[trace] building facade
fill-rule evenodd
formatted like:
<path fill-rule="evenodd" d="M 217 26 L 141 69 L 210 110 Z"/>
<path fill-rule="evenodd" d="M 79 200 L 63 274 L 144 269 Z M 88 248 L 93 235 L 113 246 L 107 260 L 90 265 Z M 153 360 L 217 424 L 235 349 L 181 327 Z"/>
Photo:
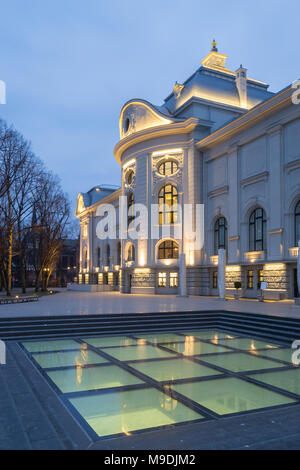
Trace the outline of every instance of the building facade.
<path fill-rule="evenodd" d="M 265 297 L 271 299 L 292 298 L 297 295 L 297 260 L 300 235 L 300 106 L 294 98 L 296 91 L 293 84 L 276 93 L 269 92 L 267 84 L 248 77 L 246 69 L 241 66 L 234 72 L 226 68 L 226 55 L 219 53 L 214 42 L 212 49 L 197 71 L 182 84 L 176 83 L 172 92 L 165 100 L 162 106 L 155 106 L 144 100 L 132 99 L 123 106 L 119 120 L 120 140 L 115 147 L 114 154 L 121 167 L 122 172 L 120 189 L 98 186 L 87 193 L 78 195 L 76 213 L 81 225 L 79 283 L 87 290 L 119 290 L 125 293 L 157 294 L 178 292 L 179 282 L 186 284 L 186 293 L 193 295 L 217 295 L 218 248 L 226 249 L 226 294 L 233 295 L 236 282 L 241 282 L 243 296 L 252 298 L 258 295 L 259 282 L 267 281 Z M 117 238 L 101 240 L 96 235 L 100 207 L 111 203 L 118 212 L 120 196 L 126 197 L 128 209 L 128 222 L 133 218 L 135 205 L 143 204 L 148 207 L 148 237 L 136 240 Z M 190 249 L 187 234 L 176 238 L 171 230 L 181 224 L 176 208 L 177 204 L 204 204 L 204 246 L 200 249 Z M 159 204 L 159 229 L 166 225 L 170 227 L 170 236 L 155 238 L 151 235 L 152 217 L 150 206 Z M 179 265 L 180 254 L 184 254 L 185 265 Z"/>

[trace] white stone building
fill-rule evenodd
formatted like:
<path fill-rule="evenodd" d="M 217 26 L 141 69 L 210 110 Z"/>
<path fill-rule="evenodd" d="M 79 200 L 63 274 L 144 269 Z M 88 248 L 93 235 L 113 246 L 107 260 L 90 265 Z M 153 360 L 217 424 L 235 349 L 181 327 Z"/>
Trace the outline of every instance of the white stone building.
<path fill-rule="evenodd" d="M 182 84 L 176 83 L 172 92 L 165 100 L 162 106 L 155 106 L 145 100 L 132 99 L 123 106 L 120 116 L 120 140 L 115 147 L 114 154 L 122 169 L 121 188 L 96 187 L 87 193 L 78 195 L 76 214 L 81 224 L 80 269 L 79 281 L 85 289 L 118 289 L 122 292 L 159 294 L 178 292 L 179 274 L 179 253 L 185 253 L 186 266 L 183 272 L 188 295 L 217 295 L 218 248 L 225 248 L 227 261 L 226 274 L 226 294 L 231 295 L 234 291 L 234 282 L 241 281 L 242 294 L 247 297 L 256 297 L 258 293 L 258 282 L 263 280 L 268 283 L 265 297 L 270 299 L 291 298 L 296 295 L 298 241 L 300 237 L 300 106 L 292 98 L 297 91 L 292 84 L 275 94 L 268 91 L 268 85 L 248 77 L 246 69 L 241 66 L 234 72 L 226 68 L 226 55 L 218 53 L 215 41 L 212 49 L 198 70 Z M 160 213 L 160 224 L 179 225 L 178 215 L 167 206 L 174 202 L 204 204 L 205 216 L 204 247 L 199 251 L 190 250 L 186 238 L 151 239 L 151 213 L 149 209 L 149 237 L 144 240 L 99 240 L 96 235 L 96 228 L 99 218 L 95 213 L 102 204 L 113 204 L 118 208 L 120 195 L 127 196 L 130 212 L 134 204 L 168 204 Z"/>

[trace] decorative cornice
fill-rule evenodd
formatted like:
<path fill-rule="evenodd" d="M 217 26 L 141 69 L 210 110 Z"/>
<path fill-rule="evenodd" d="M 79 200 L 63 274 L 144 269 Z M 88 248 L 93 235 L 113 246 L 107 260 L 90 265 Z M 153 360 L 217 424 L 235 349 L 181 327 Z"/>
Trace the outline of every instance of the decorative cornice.
<path fill-rule="evenodd" d="M 270 172 L 267 171 L 251 176 L 240 181 L 241 186 L 245 186 L 256 183 L 261 181 L 265 181 L 268 179 L 269 173 Z"/>
<path fill-rule="evenodd" d="M 181 134 L 187 134 L 194 130 L 199 124 L 200 120 L 196 118 L 192 117 L 182 122 L 177 122 L 148 128 L 127 136 L 117 143 L 114 149 L 114 155 L 119 164 L 121 164 L 122 153 L 123 154 L 125 150 L 138 143 L 151 139 L 168 135 Z"/>
<path fill-rule="evenodd" d="M 195 145 L 199 149 L 204 149 L 229 138 L 240 132 L 244 128 L 255 123 L 255 122 L 264 119 L 265 115 L 275 111 L 273 110 L 286 104 L 286 103 L 291 102 L 291 96 L 294 91 L 289 85 L 288 87 L 270 98 L 251 109 L 242 116 L 237 118 L 200 141 Z"/>
<path fill-rule="evenodd" d="M 283 233 L 284 229 L 282 228 L 278 228 L 280 229 L 274 229 L 269 231 L 270 236 L 271 235 Z"/>
<path fill-rule="evenodd" d="M 224 194 L 228 193 L 229 189 L 229 186 L 227 185 L 220 188 L 218 188 L 208 193 L 208 197 L 211 198 Z"/>
<path fill-rule="evenodd" d="M 287 172 L 290 173 L 290 172 L 295 170 L 299 168 L 300 168 L 300 156 L 295 160 L 286 164 L 285 167 L 286 170 L 287 168 Z"/>

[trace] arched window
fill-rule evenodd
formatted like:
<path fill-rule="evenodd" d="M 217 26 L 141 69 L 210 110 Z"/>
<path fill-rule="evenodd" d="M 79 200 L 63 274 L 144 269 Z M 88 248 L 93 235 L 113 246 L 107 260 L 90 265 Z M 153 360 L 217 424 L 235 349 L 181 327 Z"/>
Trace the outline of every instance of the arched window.
<path fill-rule="evenodd" d="M 122 243 L 118 242 L 117 247 L 117 265 L 120 266 L 121 264 L 121 244 Z"/>
<path fill-rule="evenodd" d="M 158 259 L 177 259 L 178 257 L 178 244 L 175 242 L 171 240 L 166 240 L 159 245 L 158 250 Z"/>
<path fill-rule="evenodd" d="M 300 200 L 299 200 L 296 206 L 295 211 L 295 246 L 298 246 L 298 242 L 300 239 Z"/>
<path fill-rule="evenodd" d="M 262 251 L 266 249 L 266 220 L 265 211 L 261 208 L 256 208 L 252 213 L 249 220 L 249 251 Z"/>
<path fill-rule="evenodd" d="M 127 261 L 135 261 L 135 248 L 133 244 L 130 244 L 129 249 L 128 247 L 128 252 Z"/>
<path fill-rule="evenodd" d="M 135 217 L 134 214 L 134 197 L 133 193 L 130 192 L 127 199 L 128 203 L 128 222 L 128 226 L 133 222 Z"/>
<path fill-rule="evenodd" d="M 158 170 L 160 174 L 166 176 L 170 176 L 174 174 L 178 169 L 178 165 L 176 161 L 171 160 L 167 160 L 160 164 Z"/>
<path fill-rule="evenodd" d="M 97 247 L 97 260 L 96 258 L 97 267 L 100 267 L 101 261 L 101 251 L 100 247 Z"/>
<path fill-rule="evenodd" d="M 216 222 L 215 224 L 214 231 L 214 252 L 217 256 L 219 248 L 227 249 L 227 222 L 225 218 L 223 217 L 219 217 Z"/>
<path fill-rule="evenodd" d="M 110 245 L 106 245 L 106 266 L 109 266 L 110 264 Z"/>
<path fill-rule="evenodd" d="M 127 184 L 131 185 L 133 181 L 134 175 L 134 174 L 133 170 L 129 170 L 126 174 L 126 178 Z"/>
<path fill-rule="evenodd" d="M 160 190 L 158 204 L 159 202 L 159 224 L 173 224 L 177 222 L 177 211 L 178 195 L 177 188 L 174 186 L 169 184 L 166 185 Z"/>

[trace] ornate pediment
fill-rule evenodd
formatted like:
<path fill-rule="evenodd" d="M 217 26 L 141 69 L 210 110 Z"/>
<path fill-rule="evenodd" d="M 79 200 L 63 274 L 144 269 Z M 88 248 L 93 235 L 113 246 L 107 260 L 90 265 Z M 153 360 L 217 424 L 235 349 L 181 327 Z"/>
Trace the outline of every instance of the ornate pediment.
<path fill-rule="evenodd" d="M 149 103 L 145 102 L 141 100 L 142 101 L 132 101 L 126 104 L 123 108 L 121 112 L 120 121 L 120 135 L 121 139 L 135 132 L 146 129 L 152 127 L 168 124 L 172 121 L 170 119 Z"/>

